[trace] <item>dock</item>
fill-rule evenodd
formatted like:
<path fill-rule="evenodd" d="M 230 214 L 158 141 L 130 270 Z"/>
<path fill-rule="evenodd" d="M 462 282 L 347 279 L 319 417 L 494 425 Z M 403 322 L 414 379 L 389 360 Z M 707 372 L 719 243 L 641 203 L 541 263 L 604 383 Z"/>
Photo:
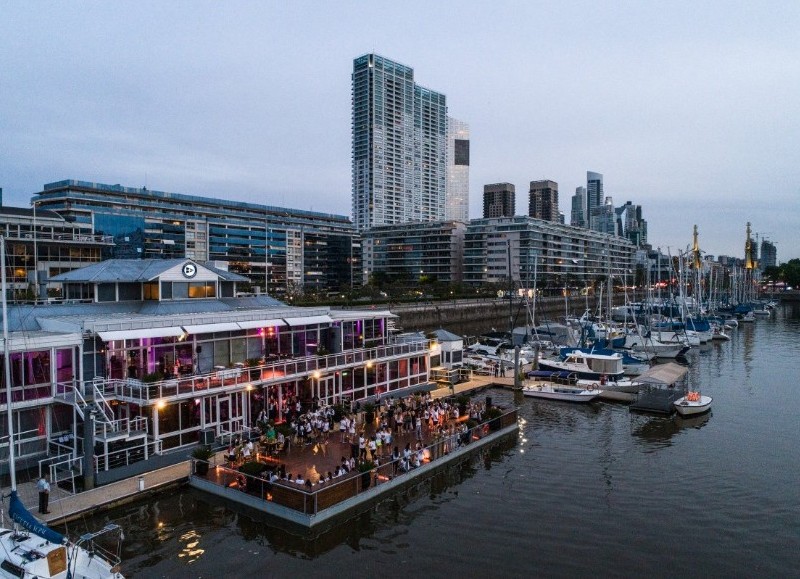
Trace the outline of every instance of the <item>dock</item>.
<path fill-rule="evenodd" d="M 647 390 L 642 391 L 629 407 L 631 411 L 662 414 L 669 415 L 675 411 L 673 403 L 684 394 L 678 389 L 651 388 Z"/>

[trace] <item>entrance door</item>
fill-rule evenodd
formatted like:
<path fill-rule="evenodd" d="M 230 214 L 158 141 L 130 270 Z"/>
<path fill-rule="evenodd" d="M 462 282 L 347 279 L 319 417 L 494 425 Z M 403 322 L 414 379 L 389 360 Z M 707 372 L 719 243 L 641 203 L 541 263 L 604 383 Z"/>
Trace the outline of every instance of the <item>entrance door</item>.
<path fill-rule="evenodd" d="M 225 434 L 229 434 L 232 432 L 231 421 L 231 409 L 232 411 L 230 395 L 217 397 L 217 415 L 218 419 L 217 434 L 219 437 Z"/>

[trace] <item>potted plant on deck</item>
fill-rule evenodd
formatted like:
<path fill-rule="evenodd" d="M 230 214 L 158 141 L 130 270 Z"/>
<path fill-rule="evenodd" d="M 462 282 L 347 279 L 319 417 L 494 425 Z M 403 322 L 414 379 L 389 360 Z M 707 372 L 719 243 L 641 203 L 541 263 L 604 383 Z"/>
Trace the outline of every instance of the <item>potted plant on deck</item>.
<path fill-rule="evenodd" d="M 214 453 L 209 446 L 202 445 L 195 448 L 192 452 L 192 458 L 195 459 L 195 474 L 199 476 L 206 476 L 209 469 L 209 462 Z"/>
<path fill-rule="evenodd" d="M 371 481 L 371 472 L 375 467 L 375 463 L 372 461 L 363 461 L 358 464 L 358 469 L 362 474 L 362 485 L 361 483 L 362 490 L 369 488 Z"/>

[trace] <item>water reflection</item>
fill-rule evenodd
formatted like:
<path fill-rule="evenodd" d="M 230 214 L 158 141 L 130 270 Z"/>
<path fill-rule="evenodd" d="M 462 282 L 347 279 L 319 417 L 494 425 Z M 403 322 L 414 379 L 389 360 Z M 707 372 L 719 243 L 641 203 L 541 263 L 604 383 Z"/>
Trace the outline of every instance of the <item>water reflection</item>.
<path fill-rule="evenodd" d="M 653 452 L 671 446 L 673 442 L 672 438 L 683 430 L 700 429 L 708 422 L 713 412 L 709 412 L 698 416 L 682 417 L 677 414 L 670 416 L 655 416 L 631 413 L 631 432 L 642 444 L 646 452 Z"/>

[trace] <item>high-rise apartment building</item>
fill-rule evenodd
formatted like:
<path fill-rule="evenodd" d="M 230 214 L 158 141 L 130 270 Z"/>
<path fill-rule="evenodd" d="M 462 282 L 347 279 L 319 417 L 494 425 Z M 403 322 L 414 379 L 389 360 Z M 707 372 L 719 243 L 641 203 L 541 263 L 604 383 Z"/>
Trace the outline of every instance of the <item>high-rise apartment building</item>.
<path fill-rule="evenodd" d="M 483 202 L 483 218 L 513 217 L 515 213 L 515 185 L 503 182 L 494 184 L 484 185 Z"/>
<path fill-rule="evenodd" d="M 469 175 L 470 153 L 470 137 L 468 124 L 448 116 L 447 149 L 447 173 L 445 219 L 449 221 L 458 221 L 466 223 L 469 218 Z"/>
<path fill-rule="evenodd" d="M 547 221 L 560 222 L 561 218 L 558 206 L 558 184 L 550 180 L 530 181 L 528 216 Z"/>
<path fill-rule="evenodd" d="M 413 69 L 375 54 L 367 54 L 354 59 L 352 79 L 352 172 L 353 218 L 356 228 L 361 231 L 375 226 L 418 221 L 444 220 L 447 173 L 447 111 L 445 95 L 415 84 Z"/>
<path fill-rule="evenodd" d="M 777 265 L 777 249 L 774 243 L 771 242 L 766 239 L 762 239 L 760 245 L 760 253 L 759 266 L 762 270 L 767 267 L 773 267 Z"/>
<path fill-rule="evenodd" d="M 604 195 L 603 186 L 603 175 L 592 171 L 587 171 L 587 203 L 586 208 L 587 226 L 592 229 L 596 229 L 592 219 L 593 209 L 603 206 Z"/>
<path fill-rule="evenodd" d="M 572 201 L 570 225 L 576 227 L 587 227 L 588 223 L 586 208 L 587 191 L 585 187 L 580 186 L 576 188 L 575 194 L 571 199 Z"/>
<path fill-rule="evenodd" d="M 592 230 L 611 235 L 616 235 L 616 214 L 612 198 L 610 196 L 606 198 L 604 203 L 592 209 L 590 216 L 592 225 Z"/>
<path fill-rule="evenodd" d="M 634 205 L 631 201 L 627 201 L 624 205 L 615 209 L 616 217 L 616 232 L 618 236 L 626 238 L 637 247 L 640 247 L 647 243 L 647 222 L 642 217 L 642 209 L 640 205 Z"/>

